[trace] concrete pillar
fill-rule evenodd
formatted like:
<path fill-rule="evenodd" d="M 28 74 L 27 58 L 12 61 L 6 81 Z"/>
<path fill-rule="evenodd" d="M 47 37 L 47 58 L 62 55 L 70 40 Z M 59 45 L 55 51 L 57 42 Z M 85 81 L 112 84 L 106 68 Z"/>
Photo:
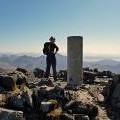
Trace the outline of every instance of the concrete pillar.
<path fill-rule="evenodd" d="M 83 65 L 83 37 L 79 36 L 70 36 L 69 38 L 68 36 L 67 43 L 68 47 L 67 48 L 67 68 L 68 72 L 67 79 L 68 85 L 77 86 L 81 86 L 83 83 L 83 69 L 82 71 Z"/>

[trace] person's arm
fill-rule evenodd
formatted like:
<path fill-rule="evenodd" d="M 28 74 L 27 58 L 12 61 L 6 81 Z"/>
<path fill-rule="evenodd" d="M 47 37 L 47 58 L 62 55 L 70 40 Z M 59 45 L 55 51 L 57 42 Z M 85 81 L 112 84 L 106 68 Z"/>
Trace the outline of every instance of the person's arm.
<path fill-rule="evenodd" d="M 59 49 L 57 45 L 55 43 L 55 49 L 56 47 L 55 55 L 59 50 Z"/>
<path fill-rule="evenodd" d="M 45 42 L 43 50 L 43 54 L 45 54 L 45 50 L 46 44 Z"/>

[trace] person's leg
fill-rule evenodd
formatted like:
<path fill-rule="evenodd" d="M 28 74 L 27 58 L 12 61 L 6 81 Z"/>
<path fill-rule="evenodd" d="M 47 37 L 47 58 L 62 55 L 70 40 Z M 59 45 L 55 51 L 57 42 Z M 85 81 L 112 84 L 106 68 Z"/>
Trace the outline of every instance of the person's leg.
<path fill-rule="evenodd" d="M 53 56 L 52 63 L 53 75 L 54 80 L 57 80 L 56 71 L 56 58 L 57 57 Z"/>
<path fill-rule="evenodd" d="M 46 70 L 45 77 L 48 78 L 50 74 L 50 70 L 51 64 L 50 56 L 47 56 L 46 59 Z"/>

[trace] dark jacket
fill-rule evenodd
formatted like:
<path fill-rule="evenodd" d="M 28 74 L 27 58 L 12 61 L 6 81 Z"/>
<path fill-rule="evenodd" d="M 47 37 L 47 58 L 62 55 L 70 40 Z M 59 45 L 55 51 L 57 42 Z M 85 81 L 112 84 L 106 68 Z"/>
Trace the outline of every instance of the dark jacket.
<path fill-rule="evenodd" d="M 43 53 L 46 55 L 50 55 L 54 54 L 54 53 L 55 48 L 57 52 L 59 49 L 55 43 L 47 42 L 44 44 Z"/>

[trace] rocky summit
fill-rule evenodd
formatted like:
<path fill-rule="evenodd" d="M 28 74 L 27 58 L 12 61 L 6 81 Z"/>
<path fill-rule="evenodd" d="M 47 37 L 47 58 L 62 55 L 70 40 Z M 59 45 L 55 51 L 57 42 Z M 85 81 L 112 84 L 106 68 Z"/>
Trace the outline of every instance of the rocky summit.
<path fill-rule="evenodd" d="M 84 83 L 81 87 L 73 88 L 67 86 L 67 71 L 63 70 L 60 70 L 57 75 L 58 79 L 57 81 L 53 81 L 53 78 L 45 79 L 43 76 L 44 72 L 37 70 L 39 73 L 29 71 L 23 68 L 18 68 L 14 71 L 8 72 L 0 74 L 0 120 L 120 120 L 120 110 L 119 112 L 120 106 L 120 75 L 115 74 L 109 71 L 105 71 L 101 72 L 96 69 L 92 70 L 88 68 L 83 68 L 83 77 Z"/>

